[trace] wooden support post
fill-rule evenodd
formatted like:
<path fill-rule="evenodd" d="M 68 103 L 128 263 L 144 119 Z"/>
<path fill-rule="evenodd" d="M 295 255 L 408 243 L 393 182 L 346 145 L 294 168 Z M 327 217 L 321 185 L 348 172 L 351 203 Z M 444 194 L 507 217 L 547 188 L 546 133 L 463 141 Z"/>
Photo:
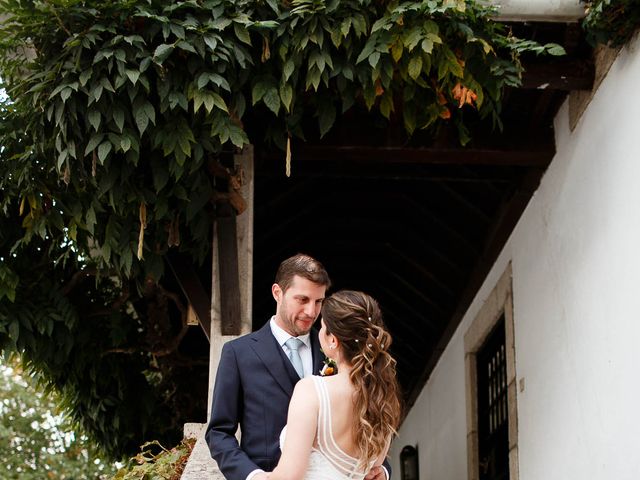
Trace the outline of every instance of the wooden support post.
<path fill-rule="evenodd" d="M 242 184 L 238 192 L 247 205 L 241 214 L 232 216 L 233 222 L 228 218 L 220 219 L 214 224 L 212 271 L 211 316 L 209 391 L 208 404 L 210 409 L 214 384 L 222 348 L 225 342 L 250 332 L 252 328 L 252 282 L 253 260 L 253 215 L 254 177 L 254 146 L 246 145 L 241 154 L 233 156 L 237 171 L 241 172 Z M 233 298 L 229 297 L 231 291 L 235 292 Z M 230 261 L 227 256 L 235 259 L 235 263 Z"/>
<path fill-rule="evenodd" d="M 236 221 L 236 214 L 231 205 L 227 203 L 220 206 L 217 219 L 218 229 L 220 302 L 221 314 L 221 335 L 240 335 L 241 311 L 240 307 L 241 301 L 238 262 L 238 253 Z"/>

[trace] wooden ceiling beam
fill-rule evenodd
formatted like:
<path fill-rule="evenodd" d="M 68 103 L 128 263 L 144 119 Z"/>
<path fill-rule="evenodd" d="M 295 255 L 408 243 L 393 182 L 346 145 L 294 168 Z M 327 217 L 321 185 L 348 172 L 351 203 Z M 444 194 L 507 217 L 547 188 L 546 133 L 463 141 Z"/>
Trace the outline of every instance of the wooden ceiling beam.
<path fill-rule="evenodd" d="M 425 202 L 420 202 L 412 198 L 405 194 L 401 195 L 402 203 L 410 208 L 416 214 L 423 218 L 430 218 L 439 229 L 435 231 L 444 231 L 449 237 L 453 237 L 455 242 L 463 244 L 467 249 L 471 251 L 472 255 L 476 256 L 480 253 L 477 245 L 472 242 L 462 233 L 449 223 L 446 222 L 431 209 L 426 206 L 429 205 Z"/>
<path fill-rule="evenodd" d="M 451 285 L 444 282 L 441 276 L 434 273 L 431 269 L 426 267 L 425 264 L 416 262 L 413 258 L 409 257 L 405 251 L 396 248 L 390 245 L 389 249 L 392 254 L 394 260 L 403 262 L 407 266 L 421 275 L 427 278 L 439 288 L 449 299 L 454 299 L 457 293 L 451 288 Z"/>
<path fill-rule="evenodd" d="M 431 310 L 435 311 L 438 317 L 444 317 L 448 314 L 443 307 L 431 298 L 431 296 L 425 294 L 425 290 L 421 290 L 411 283 L 402 275 L 400 275 L 389 269 L 385 269 L 388 277 L 394 280 L 394 286 L 401 286 L 404 292 L 412 294 L 430 306 Z M 418 316 L 418 318 L 423 318 L 425 322 L 434 330 L 438 330 L 438 326 L 434 324 L 432 320 L 425 314 L 428 313 L 423 311 Z"/>
<path fill-rule="evenodd" d="M 443 193 L 447 195 L 460 205 L 461 207 L 469 212 L 485 224 L 489 224 L 492 220 L 491 215 L 482 210 L 480 207 L 460 193 L 456 191 L 444 182 L 441 182 L 437 184 Z"/>
<path fill-rule="evenodd" d="M 495 185 L 497 183 L 511 183 L 511 177 L 509 180 L 486 176 L 487 177 L 482 177 L 468 165 L 462 165 L 458 167 L 461 171 L 465 173 L 469 181 L 483 181 L 495 194 L 500 195 L 503 190 Z M 442 179 L 443 182 L 447 180 Z"/>
<path fill-rule="evenodd" d="M 558 93 L 557 91 L 549 90 L 544 90 L 541 95 L 531 114 L 529 122 L 529 129 L 533 130 L 544 127 L 543 123 L 546 121 L 553 122 L 549 118 L 548 112 L 552 104 L 554 99 Z"/>
<path fill-rule="evenodd" d="M 595 76 L 595 68 L 592 60 L 581 60 L 573 58 L 565 58 L 559 57 L 547 62 L 524 63 L 525 71 L 522 78 L 522 88 L 527 89 L 542 89 L 568 91 L 577 90 L 592 90 Z"/>
<path fill-rule="evenodd" d="M 385 324 L 391 329 L 394 341 L 397 345 L 401 345 L 402 350 L 407 352 L 412 358 L 408 359 L 412 362 L 417 358 L 423 357 L 425 353 L 424 346 L 427 346 L 434 337 L 433 333 L 424 328 L 422 324 L 418 322 L 411 323 L 406 321 L 406 317 L 398 315 L 397 309 L 392 310 L 385 309 L 383 304 L 383 312 Z M 412 341 L 407 341 L 399 342 L 400 338 Z M 439 334 L 441 331 L 434 331 Z"/>
<path fill-rule="evenodd" d="M 348 162 L 352 165 L 368 165 L 383 164 L 387 166 L 408 165 L 414 164 L 423 165 L 494 165 L 528 167 L 547 167 L 555 153 L 555 148 L 549 147 L 543 150 L 533 150 L 529 148 L 524 148 L 520 150 L 505 150 L 490 148 L 438 148 L 434 147 L 422 148 L 373 146 L 359 145 L 317 145 L 299 144 L 294 146 L 292 156 L 295 169 L 295 162 L 302 168 L 315 162 L 321 162 L 323 170 L 327 171 L 335 176 L 337 172 L 330 168 L 328 164 Z M 277 161 L 274 154 L 270 159 L 269 154 L 263 154 L 268 160 Z"/>

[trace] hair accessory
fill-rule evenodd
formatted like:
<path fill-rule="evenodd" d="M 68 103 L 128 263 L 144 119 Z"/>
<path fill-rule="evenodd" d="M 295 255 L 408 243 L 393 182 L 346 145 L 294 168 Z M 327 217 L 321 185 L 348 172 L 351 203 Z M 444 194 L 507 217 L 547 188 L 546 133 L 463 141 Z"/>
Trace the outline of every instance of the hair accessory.
<path fill-rule="evenodd" d="M 355 343 L 359 343 L 359 339 L 355 339 L 355 341 L 354 339 Z"/>
<path fill-rule="evenodd" d="M 372 320 L 371 316 L 368 316 L 368 320 L 371 321 L 372 321 Z"/>
<path fill-rule="evenodd" d="M 384 349 L 385 345 L 384 347 L 384 343 L 381 344 L 381 349 Z"/>
<path fill-rule="evenodd" d="M 371 348 L 374 346 L 372 344 L 368 344 L 368 347 Z"/>

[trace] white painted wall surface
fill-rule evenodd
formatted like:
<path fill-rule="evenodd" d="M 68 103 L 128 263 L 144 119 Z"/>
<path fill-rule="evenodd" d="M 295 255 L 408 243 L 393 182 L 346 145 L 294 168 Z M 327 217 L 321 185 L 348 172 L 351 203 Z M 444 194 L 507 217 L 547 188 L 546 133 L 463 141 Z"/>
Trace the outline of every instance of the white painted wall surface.
<path fill-rule="evenodd" d="M 562 107 L 556 119 L 556 155 L 539 187 L 401 429 L 390 454 L 395 478 L 400 479 L 399 452 L 407 444 L 419 446 L 421 480 L 463 480 L 467 478 L 465 382 L 463 335 L 507 265 L 512 261 L 516 360 L 517 379 L 524 379 L 525 391 L 518 392 L 519 452 L 519 480 L 640 480 L 640 188 L 640 96 L 632 94 L 640 81 L 640 40 L 637 36 L 619 55 L 574 131 L 569 131 L 567 104 Z"/>
<path fill-rule="evenodd" d="M 525 21 L 538 21 L 575 22 L 585 16 L 586 3 L 580 0 L 487 0 L 487 3 L 494 5 L 498 8 L 498 17 L 502 20 Z"/>

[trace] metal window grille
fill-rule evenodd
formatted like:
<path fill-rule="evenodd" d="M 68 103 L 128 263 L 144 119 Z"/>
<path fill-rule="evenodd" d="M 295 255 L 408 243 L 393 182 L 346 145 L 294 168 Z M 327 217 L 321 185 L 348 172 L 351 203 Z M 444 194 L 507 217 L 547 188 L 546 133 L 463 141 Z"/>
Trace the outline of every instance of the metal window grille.
<path fill-rule="evenodd" d="M 504 315 L 499 321 L 478 352 L 476 357 L 478 388 L 478 406 L 479 474 L 480 480 L 509 480 L 508 406 L 506 364 L 506 355 L 504 321 Z"/>

